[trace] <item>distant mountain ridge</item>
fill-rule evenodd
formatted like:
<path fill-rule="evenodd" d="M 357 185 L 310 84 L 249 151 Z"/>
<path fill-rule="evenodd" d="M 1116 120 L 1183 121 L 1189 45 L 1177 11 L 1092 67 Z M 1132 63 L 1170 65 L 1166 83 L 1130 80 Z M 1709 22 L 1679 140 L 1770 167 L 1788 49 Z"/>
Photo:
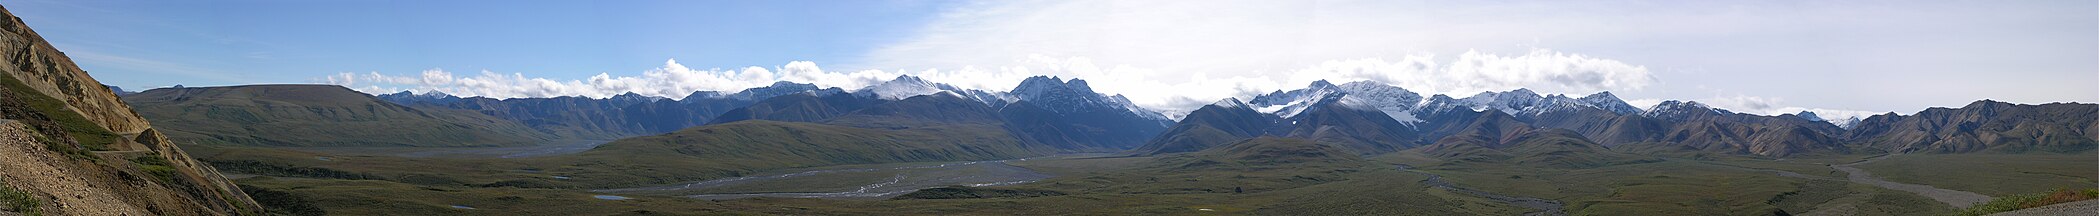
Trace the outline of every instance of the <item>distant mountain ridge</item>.
<path fill-rule="evenodd" d="M 1470 133 L 1477 128 L 1465 126 L 1483 116 L 1503 115 L 1531 131 L 1562 129 L 1599 146 L 1626 151 L 1689 151 L 1781 157 L 1797 154 L 1843 154 L 1859 151 L 1921 151 L 1959 153 L 1989 149 L 2063 151 L 2083 149 L 2087 141 L 2064 138 L 2089 137 L 2078 121 L 2033 131 L 2048 139 L 2012 137 L 2008 134 L 1969 136 L 1954 132 L 1919 133 L 1884 129 L 1904 119 L 1900 116 L 1830 120 L 1810 111 L 1769 116 L 1733 112 L 1692 101 L 1664 101 L 1644 109 L 1635 107 L 1608 91 L 1577 97 L 1559 94 L 1542 95 L 1528 89 L 1478 93 L 1461 99 L 1441 94 L 1425 96 L 1404 88 L 1363 80 L 1339 85 L 1319 80 L 1299 89 L 1274 91 L 1245 101 L 1229 98 L 1184 114 L 1177 120 L 1130 102 L 1125 96 L 1096 93 L 1085 80 L 1040 76 L 1027 78 L 1010 91 L 989 91 L 961 88 L 906 75 L 861 89 L 821 88 L 811 84 L 785 82 L 728 93 L 701 91 L 677 100 L 629 93 L 601 99 L 575 97 L 494 99 L 477 97 L 463 98 L 435 92 L 383 94 L 375 98 L 419 108 L 462 110 L 517 122 L 548 137 L 606 139 L 660 134 L 696 126 L 754 120 L 825 123 L 871 108 L 909 106 L 918 110 L 891 110 L 921 120 L 943 121 L 947 116 L 919 112 L 963 105 L 889 104 L 920 96 L 951 97 L 983 106 L 997 117 L 994 124 L 1026 143 L 1077 152 L 1127 151 L 1139 154 L 1161 154 L 1196 151 L 1252 137 L 1271 136 L 1311 140 L 1364 154 L 1373 154 L 1441 144 L 1452 136 Z M 2025 140 L 2044 140 L 2053 143 L 2035 148 L 1977 147 L 2003 145 Z M 1904 127 L 1934 129 L 1927 123 L 1903 123 Z M 858 127 L 893 127 L 886 124 L 862 124 Z"/>
<path fill-rule="evenodd" d="M 440 92 L 402 92 L 369 96 L 340 87 L 268 85 L 194 88 L 162 88 L 127 97 L 158 120 L 173 122 L 219 122 L 217 129 L 259 125 L 253 123 L 226 123 L 229 119 L 187 114 L 201 107 L 224 107 L 188 100 L 194 96 L 226 103 L 261 101 L 282 105 L 243 105 L 231 111 L 275 114 L 312 112 L 307 107 L 347 106 L 320 110 L 377 110 L 403 114 L 374 114 L 396 122 L 378 124 L 395 126 L 426 125 L 394 128 L 416 130 L 385 132 L 411 135 L 442 132 L 460 135 L 451 138 L 475 140 L 432 142 L 440 137 L 360 135 L 356 132 L 382 132 L 384 128 L 369 130 L 319 131 L 315 134 L 264 138 L 282 133 L 251 131 L 184 132 L 188 139 L 248 145 L 297 146 L 428 146 L 434 143 L 471 146 L 510 145 L 558 139 L 613 139 L 663 134 L 698 126 L 755 120 L 819 123 L 870 128 L 922 127 L 911 122 L 973 122 L 1003 129 L 1022 142 L 1068 152 L 1113 151 L 1134 148 L 1172 124 L 1159 113 L 1133 105 L 1125 97 L 1096 93 L 1082 80 L 1065 81 L 1054 77 L 1036 77 L 1016 87 L 1014 93 L 963 89 L 910 76 L 902 76 L 884 83 L 853 91 L 801 83 L 781 82 L 727 94 L 703 90 L 677 100 L 629 93 L 605 98 L 572 97 L 495 99 L 482 97 L 460 97 Z M 364 113 L 331 111 L 300 117 L 277 115 L 264 118 L 235 118 L 256 121 L 300 119 L 317 123 L 350 124 L 369 117 L 342 118 L 325 113 Z M 476 127 L 446 127 L 442 128 L 486 128 L 489 132 L 428 130 L 436 125 L 484 125 Z M 954 100 L 912 100 L 920 97 L 951 98 L 969 103 L 946 103 Z M 394 137 L 400 140 L 377 139 L 353 140 L 349 137 Z M 954 110 L 960 106 L 983 107 L 974 111 Z M 884 117 L 880 122 L 866 119 L 878 115 L 907 117 Z M 350 107 L 374 107 L 370 109 L 346 109 Z"/>
<path fill-rule="evenodd" d="M 1400 88 L 1362 81 L 1339 85 L 1317 80 L 1306 88 L 1262 94 L 1243 104 L 1235 100 L 1226 100 L 1194 110 L 1169 130 L 1132 152 L 1141 155 L 1197 151 L 1210 147 L 1263 135 L 1308 138 L 1336 145 L 1369 140 L 1451 148 L 1450 142 L 1495 144 L 1502 142 L 1479 137 L 1514 137 L 1509 135 L 1480 136 L 1478 126 L 1469 126 L 1483 117 L 1500 116 L 1515 127 L 1496 130 L 1521 132 L 1560 129 L 1566 131 L 1553 136 L 1575 135 L 1574 139 L 1624 151 L 1705 152 L 1782 157 L 1798 154 L 1846 154 L 1858 151 L 1884 151 L 1961 153 L 1985 150 L 2069 152 L 2091 149 L 2090 121 L 2040 121 L 2036 119 L 2004 120 L 1987 112 L 1968 112 L 1968 119 L 1999 118 L 2001 127 L 2028 128 L 2015 135 L 2000 132 L 1977 136 L 1965 131 L 1996 132 L 1984 127 L 1934 126 L 1899 116 L 1830 120 L 1811 112 L 1765 116 L 1732 112 L 1693 101 L 1665 101 L 1645 109 L 1636 108 L 1607 91 L 1576 98 L 1563 95 L 1540 95 L 1525 88 L 1504 92 L 1484 92 L 1460 99 L 1441 94 L 1423 97 Z M 1379 110 L 1384 116 L 1367 115 L 1351 118 L 1377 121 L 1388 118 L 1403 123 L 1396 127 L 1377 123 L 1332 124 L 1294 119 L 1321 104 L 1334 104 L 1342 110 Z M 2050 112 L 2012 116 L 2061 116 L 2089 119 L 2090 104 L 2049 104 Z M 1316 138 L 1277 132 L 1289 127 L 1316 128 L 1328 137 Z M 1993 106 L 1982 102 L 1963 109 L 2001 109 L 2032 113 L 2015 105 Z M 1884 128 L 1903 120 L 1912 120 L 1901 126 L 1926 130 L 1900 130 L 1889 138 Z M 1935 108 L 1918 114 L 1928 116 L 1950 116 L 1947 108 Z M 1387 151 L 1355 149 L 1361 155 Z M 1261 130 L 1249 130 L 1247 125 L 1262 125 Z M 1984 125 L 1983 120 L 1971 120 L 1970 125 Z M 2029 122 L 2044 122 L 2061 124 L 2020 124 Z M 1455 134 L 1473 138 L 1451 139 Z M 1402 144 L 1396 148 L 1413 147 Z"/>

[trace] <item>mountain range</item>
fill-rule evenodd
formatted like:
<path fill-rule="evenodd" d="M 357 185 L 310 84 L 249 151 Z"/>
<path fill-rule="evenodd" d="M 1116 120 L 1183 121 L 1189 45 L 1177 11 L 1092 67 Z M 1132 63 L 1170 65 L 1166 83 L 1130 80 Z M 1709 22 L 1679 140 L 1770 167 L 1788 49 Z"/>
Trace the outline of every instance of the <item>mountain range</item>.
<path fill-rule="evenodd" d="M 437 92 L 368 95 L 338 86 L 316 85 L 273 85 L 161 88 L 124 96 L 126 102 L 139 106 L 139 113 L 162 124 L 181 126 L 169 134 L 185 142 L 261 146 L 393 146 L 416 147 L 514 146 L 573 139 L 604 140 L 667 134 L 695 127 L 757 120 L 882 129 L 902 129 L 950 124 L 975 124 L 1002 131 L 1016 142 L 1036 146 L 1025 148 L 1047 152 L 1098 152 L 1131 149 L 1173 124 L 1163 115 L 1134 105 L 1121 96 L 1096 93 L 1082 80 L 1064 80 L 1054 77 L 1033 77 L 1010 91 L 967 90 L 906 75 L 871 87 L 851 91 L 799 83 L 782 82 L 727 94 L 705 90 L 677 100 L 628 93 L 607 98 L 568 97 L 495 99 L 482 97 L 459 97 Z"/>
<path fill-rule="evenodd" d="M 904 129 L 944 122 L 986 125 L 998 128 L 1020 143 L 1059 152 L 1123 152 L 1140 155 L 1192 152 L 1264 136 L 1308 139 L 1367 155 L 1431 146 L 1453 150 L 1453 143 L 1483 145 L 1494 150 L 1537 132 L 1612 149 L 1643 152 L 1703 152 L 1778 157 L 1800 154 L 1846 154 L 1856 152 L 1929 152 L 1940 153 L 2044 151 L 2055 152 L 2080 151 L 2093 145 L 2093 104 L 2018 105 L 1985 100 L 1963 108 L 1934 108 L 1908 116 L 1890 113 L 1859 120 L 1827 120 L 1811 112 L 1767 116 L 1733 112 L 1692 101 L 1665 101 L 1647 108 L 1636 108 L 1608 91 L 1579 96 L 1543 95 L 1527 89 L 1479 93 L 1461 98 L 1440 94 L 1424 96 L 1401 87 L 1366 81 L 1338 84 L 1320 80 L 1300 89 L 1274 91 L 1243 101 L 1231 97 L 1197 109 L 1176 120 L 1132 103 L 1125 97 L 1094 92 L 1085 80 L 1040 76 L 1027 78 L 1008 92 L 966 89 L 909 76 L 902 76 L 855 91 L 786 81 L 730 93 L 700 91 L 680 99 L 624 94 L 607 98 L 562 97 L 497 99 L 408 92 L 367 96 L 340 87 L 260 86 L 155 89 L 124 97 L 140 107 L 141 114 L 187 128 L 224 128 L 196 122 L 241 123 L 242 119 L 271 119 L 275 121 L 355 122 L 362 115 L 400 117 L 370 124 L 415 125 L 425 133 L 370 130 L 375 133 L 408 134 L 397 138 L 338 143 L 307 133 L 254 131 L 247 133 L 188 131 L 170 132 L 179 138 L 254 145 L 387 146 L 498 146 L 558 139 L 614 139 L 670 133 L 693 127 L 755 120 L 811 123 L 866 128 Z M 168 102 L 207 93 L 240 100 Z M 271 114 L 266 118 L 205 118 L 233 113 Z M 920 95 L 954 99 L 897 104 Z M 224 101 L 244 103 L 280 103 L 284 105 L 235 107 Z M 308 98 L 339 98 L 343 100 L 285 101 L 271 98 Z M 445 141 L 434 134 L 454 134 L 463 141 Z M 269 136 L 314 138 L 294 142 Z M 277 95 L 311 92 L 331 92 L 323 95 Z M 344 130 L 341 136 L 357 136 L 357 130 Z M 867 120 L 879 114 L 889 121 Z"/>
<path fill-rule="evenodd" d="M 1775 157 L 1803 154 L 1847 154 L 1856 151 L 1958 153 L 1985 151 L 2008 152 L 2038 151 L 2053 152 L 2075 152 L 2092 148 L 2094 105 L 2069 103 L 2021 105 L 1984 100 L 1963 108 L 1932 108 L 1911 116 L 1884 114 L 1861 120 L 1827 121 L 1810 112 L 1765 116 L 1733 112 L 1692 101 L 1666 101 L 1645 109 L 1635 108 L 1607 91 L 1579 97 L 1538 94 L 1526 89 L 1480 93 L 1460 99 L 1441 94 L 1424 97 L 1399 87 L 1361 81 L 1337 85 L 1318 80 L 1305 88 L 1259 95 L 1246 103 L 1230 98 L 1196 109 L 1168 130 L 1132 152 L 1141 156 L 1200 150 L 1262 135 L 1312 139 L 1370 154 L 1427 145 L 1430 152 L 1457 148 L 1456 144 L 1472 144 L 1492 150 L 1523 143 L 1516 138 L 1549 130 L 1546 136 L 1563 137 L 1602 147 L 1636 151 L 1707 152 Z M 1337 115 L 1344 118 L 1320 118 Z"/>

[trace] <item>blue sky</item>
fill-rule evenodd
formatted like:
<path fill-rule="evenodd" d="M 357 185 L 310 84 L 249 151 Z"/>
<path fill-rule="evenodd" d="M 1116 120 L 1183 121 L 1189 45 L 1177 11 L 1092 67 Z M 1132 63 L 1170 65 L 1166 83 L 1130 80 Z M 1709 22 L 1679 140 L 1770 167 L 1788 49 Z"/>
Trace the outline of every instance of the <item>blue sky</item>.
<path fill-rule="evenodd" d="M 874 46 L 890 42 L 929 19 L 950 2 L 926 1 L 663 1 L 433 1 L 123 1 L 5 1 L 5 5 L 106 84 L 137 88 L 183 84 L 196 86 L 265 83 L 298 83 L 340 72 L 389 72 L 418 71 L 435 68 L 524 72 L 548 78 L 579 79 L 599 73 L 630 73 L 643 71 L 673 57 L 688 65 L 715 67 L 772 65 L 795 61 L 833 62 L 848 59 Z"/>
<path fill-rule="evenodd" d="M 374 93 L 411 90 L 494 97 L 605 96 L 628 92 L 677 98 L 697 90 L 732 91 L 782 80 L 855 89 L 905 74 L 970 88 L 1006 91 L 1026 76 L 1049 75 L 1087 79 L 1100 92 L 1125 95 L 1148 108 L 1182 112 L 1219 99 L 1301 87 L 1315 80 L 1384 82 L 1426 94 L 1465 95 L 1527 87 L 1542 93 L 1581 95 L 1608 90 L 1640 106 L 1671 100 L 1694 100 L 1741 112 L 1771 114 L 1811 111 L 1837 117 L 1960 106 L 1981 99 L 2028 103 L 2099 101 L 2099 30 L 2099 1 L 1638 1 L 1250 1 L 394 1 L 192 1 L 0 0 L 7 7 L 103 82 L 132 89 L 175 85 L 208 86 L 269 83 L 329 83 Z"/>

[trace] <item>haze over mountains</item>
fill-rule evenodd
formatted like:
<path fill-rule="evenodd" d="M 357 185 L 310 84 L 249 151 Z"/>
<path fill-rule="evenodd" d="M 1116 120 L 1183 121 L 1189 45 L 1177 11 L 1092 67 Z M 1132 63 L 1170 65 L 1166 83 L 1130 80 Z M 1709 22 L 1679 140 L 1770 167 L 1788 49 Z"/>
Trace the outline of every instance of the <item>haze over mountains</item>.
<path fill-rule="evenodd" d="M 1365 80 L 1337 85 L 1320 80 L 1300 89 L 1279 90 L 1243 101 L 1231 98 L 1194 110 L 1178 119 L 1133 104 L 1121 96 L 1093 92 L 1085 80 L 1041 76 L 1028 78 L 1009 91 L 965 89 L 909 76 L 903 76 L 862 89 L 820 88 L 811 84 L 784 82 L 730 93 L 701 91 L 679 100 L 630 94 L 601 99 L 578 97 L 497 99 L 408 92 L 369 96 L 333 86 L 262 86 L 155 89 L 125 98 L 143 107 L 141 113 L 178 124 L 243 119 L 186 117 L 157 110 L 270 113 L 326 116 L 321 122 L 352 121 L 360 115 L 407 116 L 435 126 L 417 128 L 454 128 L 401 133 L 430 135 L 423 142 L 473 146 L 556 139 L 613 139 L 669 133 L 690 127 L 755 120 L 814 123 L 867 128 L 901 129 L 934 125 L 941 122 L 975 124 L 998 128 L 1032 149 L 1060 152 L 1124 152 L 1147 155 L 1197 151 L 1246 139 L 1269 136 L 1314 140 L 1366 155 L 1430 146 L 1452 150 L 1457 142 L 1502 149 L 1544 136 L 1561 137 L 1607 148 L 1646 151 L 1685 151 L 1780 157 L 1799 154 L 1846 154 L 1856 152 L 1880 152 L 2079 151 L 2093 141 L 2091 121 L 2039 119 L 2077 119 L 2094 115 L 2092 104 L 2017 105 L 1985 100 L 1963 108 L 1935 108 L 1907 116 L 1889 113 L 1858 120 L 1828 120 L 1809 112 L 1771 116 L 1738 113 L 1692 101 L 1665 101 L 1648 108 L 1635 107 L 1607 91 L 1584 95 L 1542 95 L 1526 89 L 1479 93 L 1462 99 L 1440 94 L 1424 96 L 1400 87 Z M 300 94 L 304 91 L 329 93 L 300 96 L 343 99 L 337 101 L 285 102 L 289 104 L 364 107 L 377 113 L 318 111 L 287 112 L 292 106 L 234 108 L 202 101 L 166 102 L 176 95 L 234 92 L 257 95 Z M 174 133 L 179 138 L 271 146 L 263 134 L 250 138 L 187 131 Z M 430 142 L 439 134 L 490 136 L 471 142 Z M 404 141 L 365 141 L 373 145 L 419 145 Z M 281 116 L 262 119 L 289 121 L 308 117 Z M 887 116 L 888 121 L 871 121 L 867 116 Z M 239 101 L 270 101 L 263 97 Z M 908 100 L 923 96 L 935 99 Z"/>

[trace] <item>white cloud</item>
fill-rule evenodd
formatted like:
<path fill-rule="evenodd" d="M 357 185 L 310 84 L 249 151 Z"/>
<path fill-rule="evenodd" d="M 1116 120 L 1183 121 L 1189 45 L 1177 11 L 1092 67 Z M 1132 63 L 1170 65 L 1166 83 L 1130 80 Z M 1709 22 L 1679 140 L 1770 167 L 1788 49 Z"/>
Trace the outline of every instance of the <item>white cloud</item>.
<path fill-rule="evenodd" d="M 1370 80 L 1408 88 L 1413 91 L 1435 94 L 1449 94 L 1455 97 L 1462 97 L 1484 91 L 1502 91 L 1518 88 L 1527 88 L 1544 93 L 1584 94 L 1610 90 L 1637 90 L 1657 81 L 1645 67 L 1608 59 L 1603 59 L 1542 49 L 1533 49 L 1529 53 L 1515 56 L 1503 56 L 1470 51 L 1449 62 L 1436 61 L 1432 56 L 1411 56 L 1395 61 L 1386 61 L 1378 59 L 1365 59 L 1330 61 L 1292 73 L 1292 83 L 1304 83 L 1322 79 L 1339 83 L 1360 80 Z"/>
<path fill-rule="evenodd" d="M 755 66 L 734 70 L 715 69 L 695 70 L 671 60 L 638 76 L 619 76 L 603 73 L 580 80 L 560 80 L 527 76 L 521 73 L 502 74 L 486 70 L 476 76 L 458 76 L 440 69 L 427 70 L 418 75 L 391 75 L 374 72 L 362 73 L 342 73 L 320 79 L 327 83 L 354 87 L 365 91 L 407 89 L 420 92 L 439 91 L 462 96 L 481 96 L 499 98 L 568 96 L 605 97 L 629 92 L 677 99 L 701 90 L 731 92 L 781 81 L 808 83 L 851 90 L 862 88 L 906 74 L 965 88 L 999 91 L 1009 90 L 1026 77 L 1041 75 L 1083 78 L 1098 92 L 1125 95 L 1141 106 L 1168 111 L 1186 111 L 1225 97 L 1246 97 L 1274 91 L 1300 88 L 1306 83 L 1322 79 L 1339 83 L 1361 80 L 1377 81 L 1404 87 L 1427 94 L 1445 93 L 1460 97 L 1481 91 L 1497 91 L 1527 87 L 1541 92 L 1584 94 L 1598 91 L 1638 89 L 1655 81 L 1644 67 L 1621 62 L 1535 48 L 1521 55 L 1506 56 L 1481 52 L 1468 52 L 1448 61 L 1428 55 L 1410 55 L 1393 62 L 1372 58 L 1331 61 L 1276 74 L 1250 74 L 1198 72 L 1166 73 L 1153 69 L 1127 65 L 1100 65 L 1094 59 L 1083 57 L 1062 58 L 1036 55 L 1015 63 L 989 69 L 970 66 L 948 70 L 933 68 L 915 72 L 867 70 L 851 72 L 826 71 L 813 62 L 797 61 L 770 69 Z"/>
<path fill-rule="evenodd" d="M 892 77 L 894 73 L 878 71 L 864 71 L 849 73 L 826 72 L 809 62 L 792 62 L 774 69 L 751 67 L 729 70 L 719 69 L 695 70 L 669 59 L 662 67 L 642 72 L 639 76 L 618 76 L 602 73 L 580 80 L 561 80 L 528 76 L 522 73 L 499 73 L 485 70 L 474 76 L 458 76 L 440 69 L 427 70 L 418 75 L 391 75 L 375 72 L 363 73 L 338 73 L 318 80 L 325 83 L 348 86 L 370 93 L 391 93 L 371 91 L 397 91 L 401 89 L 415 90 L 419 92 L 438 91 L 461 96 L 480 96 L 498 98 L 578 96 L 602 98 L 629 92 L 645 95 L 680 98 L 696 91 L 733 91 L 767 85 L 776 81 L 789 81 L 852 88 L 863 86 Z"/>
<path fill-rule="evenodd" d="M 1527 87 L 1545 93 L 1584 94 L 1609 90 L 1638 90 L 1657 82 L 1647 67 L 1604 57 L 1550 50 L 1523 43 L 1542 37 L 1589 39 L 1599 35 L 1627 34 L 1623 29 L 1599 25 L 1599 20 L 1567 19 L 1552 12 L 1569 7 L 1541 7 L 1536 4 L 1479 5 L 1436 2 L 1274 1 L 1188 2 L 1160 1 L 1017 1 L 980 3 L 952 9 L 898 43 L 884 45 L 864 55 L 860 61 L 844 64 L 850 67 L 919 69 L 975 67 L 1026 67 L 1025 73 L 1087 79 L 1100 92 L 1124 94 L 1140 105 L 1160 109 L 1189 109 L 1226 97 L 1243 97 L 1280 89 L 1298 88 L 1316 79 L 1338 81 L 1375 80 L 1421 92 L 1462 95 Z M 1526 20 L 1559 20 L 1563 23 L 1533 23 Z"/>
<path fill-rule="evenodd" d="M 1989 85 L 1939 86 L 1893 85 L 1890 79 L 1981 79 L 1997 83 L 2033 83 L 2008 77 L 2057 77 L 2091 71 L 2086 57 L 2098 52 L 2061 50 L 2061 44 L 2089 45 L 2092 28 L 2066 28 L 2093 23 L 2090 13 L 2069 8 L 2089 8 L 2090 3 L 2040 2 L 1959 2 L 1493 1 L 1099 1 L 985 1 L 952 9 L 895 43 L 883 45 L 844 65 L 848 68 L 910 69 L 992 67 L 1045 63 L 1045 59 L 1086 59 L 1078 62 L 1055 61 L 1064 68 L 1031 68 L 1031 73 L 1088 79 L 1104 92 L 1126 94 L 1139 104 L 1162 109 L 1186 108 L 1232 94 L 1217 92 L 1231 85 L 1296 88 L 1313 79 L 1379 80 L 1422 92 L 1462 95 L 1525 86 L 1544 93 L 1586 94 L 1604 90 L 1637 98 L 1692 98 L 1705 96 L 1691 86 L 1751 90 L 1760 95 L 1793 97 L 1799 103 L 1879 109 L 1900 109 L 1916 105 L 1924 95 L 1972 100 L 1981 92 L 2005 92 L 1982 97 L 2016 97 L 2091 98 L 2089 93 L 2063 97 L 2073 85 L 2042 81 L 2063 91 L 2015 93 L 2023 89 Z M 1886 96 L 1827 97 L 1827 93 L 1846 90 L 1845 85 L 1907 91 L 1852 91 L 1857 95 L 1882 94 Z M 1971 77 L 1975 71 L 2030 74 L 2026 76 Z M 1975 53 L 2043 53 L 2044 59 L 2023 55 L 1980 55 Z M 1934 76 L 1885 76 L 1889 73 L 1933 72 Z M 2030 62 L 2017 69 L 1998 68 L 2001 62 Z M 1825 91 L 1797 91 L 1807 85 Z"/>
<path fill-rule="evenodd" d="M 1870 111 L 1822 108 L 1811 108 L 1786 105 L 1783 98 L 1776 98 L 1738 95 L 1729 97 L 1716 97 L 1692 100 L 1714 107 L 1736 112 L 1752 114 L 1772 116 L 1784 114 L 1794 114 L 1804 111 L 1812 112 L 1827 120 L 1838 120 L 1855 117 L 1862 119 L 1874 115 L 1888 113 L 1884 111 Z"/>
<path fill-rule="evenodd" d="M 1549 94 L 1582 95 L 1604 90 L 1629 98 L 1705 98 L 1704 89 L 1749 89 L 1761 96 L 1786 96 L 1823 106 L 1895 109 L 1874 101 L 1890 97 L 1840 98 L 1818 96 L 1832 91 L 1786 91 L 1806 85 L 1900 83 L 1881 79 L 1963 76 L 1858 76 L 1847 72 L 1885 70 L 1887 65 L 1848 66 L 1849 63 L 1878 63 L 1843 59 L 1884 59 L 1892 65 L 1919 65 L 1910 54 L 1951 55 L 1978 52 L 1890 52 L 1927 45 L 1908 38 L 1962 36 L 1948 31 L 1955 18 L 1990 17 L 2034 4 L 1961 13 L 1993 16 L 1948 16 L 1965 3 L 1857 4 L 1857 3 L 1593 2 L 1593 1 L 1518 2 L 1404 1 L 986 1 L 950 9 L 894 43 L 882 45 L 828 71 L 813 62 L 790 62 L 780 66 L 697 70 L 669 61 L 662 67 L 631 76 L 611 72 L 578 80 L 540 78 L 486 71 L 466 77 L 439 70 L 426 71 L 410 81 L 370 72 L 328 76 L 327 82 L 354 86 L 401 85 L 405 88 L 494 97 L 602 96 L 628 92 L 676 98 L 698 90 L 733 91 L 785 80 L 853 90 L 906 73 L 966 88 L 1007 91 L 1026 76 L 1049 75 L 1087 80 L 1099 93 L 1123 94 L 1142 106 L 1170 111 L 1191 109 L 1224 98 L 1298 88 L 1319 78 L 1341 83 L 1363 79 L 1389 83 L 1423 93 L 1457 96 L 1522 87 Z M 1827 118 L 1863 112 L 1787 104 L 1777 97 L 1717 96 L 1695 100 L 1746 113 L 1768 114 L 1813 110 Z M 2056 19 L 2024 19 L 1961 26 L 2009 26 L 2001 23 L 2045 23 Z M 1636 99 L 1627 102 L 1645 108 L 1661 100 Z M 1994 48 L 2000 40 L 1977 36 Z M 1802 52 L 1801 50 L 1835 50 L 1844 52 Z"/>

